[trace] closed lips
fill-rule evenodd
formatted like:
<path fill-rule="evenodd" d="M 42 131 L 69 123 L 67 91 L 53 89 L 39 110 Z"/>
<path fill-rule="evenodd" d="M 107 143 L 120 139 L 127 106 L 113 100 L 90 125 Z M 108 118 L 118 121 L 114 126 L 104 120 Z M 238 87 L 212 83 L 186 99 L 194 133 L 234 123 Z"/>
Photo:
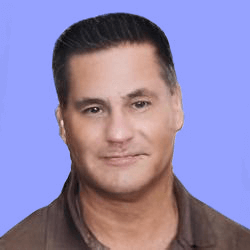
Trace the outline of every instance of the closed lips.
<path fill-rule="evenodd" d="M 141 155 L 139 154 L 135 154 L 133 155 L 117 155 L 105 156 L 102 158 L 109 158 L 107 159 L 112 158 L 122 158 L 135 157 Z"/>
<path fill-rule="evenodd" d="M 113 156 L 103 157 L 104 161 L 109 164 L 112 165 L 129 165 L 134 163 L 138 160 L 141 155 L 139 154 L 135 154 L 137 155 L 126 155 L 116 156 L 118 155 Z"/>

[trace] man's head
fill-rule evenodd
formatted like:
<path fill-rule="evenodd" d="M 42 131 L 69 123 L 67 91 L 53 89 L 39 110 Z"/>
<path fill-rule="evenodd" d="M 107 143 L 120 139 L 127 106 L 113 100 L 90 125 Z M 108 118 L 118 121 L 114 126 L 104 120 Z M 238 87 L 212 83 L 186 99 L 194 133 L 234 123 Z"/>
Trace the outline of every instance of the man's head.
<path fill-rule="evenodd" d="M 65 96 L 60 96 L 61 91 L 58 86 L 60 104 L 56 114 L 60 127 L 62 137 L 69 148 L 73 165 L 84 185 L 110 194 L 125 194 L 139 192 L 165 179 L 171 172 L 171 165 L 175 135 L 182 126 L 183 118 L 180 87 L 176 82 L 171 54 L 162 57 L 170 63 L 162 66 L 164 61 L 160 57 L 160 49 L 151 41 L 136 42 L 126 41 L 115 43 L 107 42 L 110 46 L 97 47 L 96 43 L 86 40 L 89 46 L 96 46 L 90 50 L 69 53 L 60 48 L 60 55 L 67 58 L 63 73 L 65 74 L 67 85 Z M 132 22 L 133 18 L 137 19 L 144 23 L 144 19 L 119 13 L 118 18 L 114 15 L 100 17 L 98 22 L 90 19 L 96 25 L 107 29 L 100 31 L 94 30 L 105 43 L 104 37 L 108 35 L 113 22 L 118 25 L 118 20 L 139 30 L 138 25 Z M 68 29 L 67 42 L 61 40 L 62 45 L 77 44 L 75 36 L 79 37 L 76 31 L 91 37 L 85 28 Z M 137 32 L 138 39 L 142 39 L 144 32 Z M 56 46 L 54 53 L 58 53 L 60 47 Z M 166 71 L 172 76 L 167 77 Z M 126 31 L 119 31 L 121 35 Z M 55 74 L 55 81 L 59 80 Z M 55 83 L 60 84 L 63 79 Z M 162 42 L 160 38 L 154 38 L 158 40 Z M 129 28 L 126 33 L 130 34 Z M 125 19 L 131 17 L 130 21 Z M 109 23 L 105 22 L 107 17 Z M 60 71 L 60 67 L 55 73 Z"/>
<path fill-rule="evenodd" d="M 61 108 L 66 108 L 67 104 L 67 97 L 70 90 L 68 62 L 73 55 L 86 54 L 118 46 L 127 43 L 134 44 L 151 43 L 156 49 L 156 55 L 161 68 L 161 73 L 172 93 L 177 83 L 175 70 L 171 52 L 167 37 L 161 29 L 149 20 L 140 16 L 123 13 L 114 13 L 84 20 L 74 24 L 64 31 L 62 35 L 58 39 L 55 45 L 53 56 L 53 61 L 52 65 L 55 84 Z"/>

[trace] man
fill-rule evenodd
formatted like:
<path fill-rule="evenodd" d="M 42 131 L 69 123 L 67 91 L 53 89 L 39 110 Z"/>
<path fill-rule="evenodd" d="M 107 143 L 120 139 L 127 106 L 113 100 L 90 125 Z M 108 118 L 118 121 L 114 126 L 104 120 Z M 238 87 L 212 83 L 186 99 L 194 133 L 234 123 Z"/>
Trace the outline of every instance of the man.
<path fill-rule="evenodd" d="M 69 148 L 72 164 L 71 172 L 59 197 L 47 207 L 38 210 L 12 229 L 2 237 L 0 245 L 2 249 L 153 249 L 250 249 L 250 231 L 230 220 L 191 196 L 185 189 L 173 173 L 172 162 L 175 134 L 183 126 L 183 116 L 180 85 L 178 85 L 171 53 L 167 38 L 161 30 L 147 19 L 133 15 L 120 13 L 100 16 L 82 21 L 73 25 L 60 36 L 56 43 L 53 56 L 53 72 L 59 100 L 59 104 L 56 115 L 60 129 L 60 135 Z"/>

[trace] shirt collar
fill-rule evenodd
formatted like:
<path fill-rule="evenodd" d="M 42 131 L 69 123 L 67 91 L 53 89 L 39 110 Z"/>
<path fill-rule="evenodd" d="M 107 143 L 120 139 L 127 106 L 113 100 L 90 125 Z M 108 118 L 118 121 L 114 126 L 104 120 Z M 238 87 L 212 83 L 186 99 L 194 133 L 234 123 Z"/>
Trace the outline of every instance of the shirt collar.
<path fill-rule="evenodd" d="M 63 188 L 63 190 L 66 200 L 67 206 L 69 210 L 69 213 L 79 233 L 84 240 L 90 249 L 101 250 L 107 250 L 110 248 L 105 247 L 102 243 L 98 241 L 94 235 L 88 228 L 82 216 L 81 207 L 80 209 L 79 190 L 79 184 L 77 176 L 74 170 L 72 169 L 70 174 Z"/>
<path fill-rule="evenodd" d="M 181 245 L 184 249 L 196 247 L 211 247 L 215 245 L 215 236 L 212 229 L 212 226 L 209 220 L 208 216 L 202 206 L 207 206 L 198 200 L 191 196 L 175 175 L 174 176 L 174 191 L 177 203 L 178 208 L 179 220 L 177 235 L 175 239 L 172 243 L 172 246 L 177 245 L 175 244 Z M 66 202 L 72 219 L 81 236 L 87 244 L 91 249 L 104 250 L 109 249 L 97 240 L 92 232 L 88 228 L 83 219 L 80 207 L 79 194 L 79 185 L 76 173 L 72 169 L 70 174 L 67 180 L 64 185 L 62 192 L 65 196 Z"/>
<path fill-rule="evenodd" d="M 181 183 L 175 175 L 174 178 L 174 190 L 178 208 L 179 216 L 179 221 L 178 230 L 177 234 L 176 239 L 181 245 L 185 246 L 194 247 L 194 246 L 199 247 L 211 247 L 215 245 L 215 236 L 213 232 L 211 223 L 209 219 L 208 215 L 203 208 L 206 205 L 202 203 L 191 195 L 185 188 Z"/>

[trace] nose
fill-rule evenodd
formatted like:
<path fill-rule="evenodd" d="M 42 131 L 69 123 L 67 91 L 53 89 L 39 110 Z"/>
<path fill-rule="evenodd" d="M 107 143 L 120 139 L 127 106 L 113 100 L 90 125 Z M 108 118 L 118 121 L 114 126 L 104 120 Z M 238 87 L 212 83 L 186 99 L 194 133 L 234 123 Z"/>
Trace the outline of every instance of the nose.
<path fill-rule="evenodd" d="M 120 111 L 116 110 L 111 113 L 108 119 L 106 131 L 106 138 L 109 143 L 116 143 L 123 144 L 126 142 L 130 141 L 133 137 L 133 126 L 132 122 L 127 115 Z"/>

